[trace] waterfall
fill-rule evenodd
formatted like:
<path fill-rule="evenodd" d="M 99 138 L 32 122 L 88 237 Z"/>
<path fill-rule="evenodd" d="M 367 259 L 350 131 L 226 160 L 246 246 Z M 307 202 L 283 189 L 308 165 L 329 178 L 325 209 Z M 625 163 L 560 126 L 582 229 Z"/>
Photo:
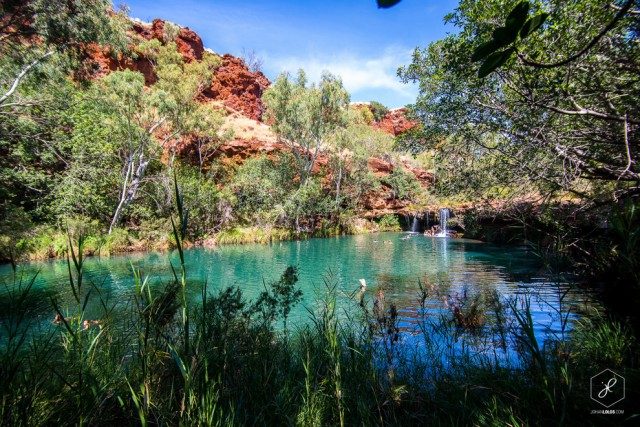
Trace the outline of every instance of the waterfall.
<path fill-rule="evenodd" d="M 447 237 L 447 222 L 449 218 L 449 209 L 445 208 L 441 208 L 439 212 L 440 218 L 440 232 L 435 236 L 438 237 Z"/>
<path fill-rule="evenodd" d="M 415 215 L 414 214 L 413 219 L 411 230 L 412 233 L 418 233 L 419 229 L 419 220 L 417 215 Z"/>

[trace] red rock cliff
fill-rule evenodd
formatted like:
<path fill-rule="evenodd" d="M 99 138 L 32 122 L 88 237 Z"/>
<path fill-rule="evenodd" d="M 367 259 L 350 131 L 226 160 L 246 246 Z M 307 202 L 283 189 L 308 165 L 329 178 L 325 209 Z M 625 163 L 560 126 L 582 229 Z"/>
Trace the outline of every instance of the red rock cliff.
<path fill-rule="evenodd" d="M 254 72 L 250 71 L 242 60 L 231 55 L 225 54 L 222 59 L 222 65 L 216 70 L 215 77 L 210 88 L 204 91 L 203 95 L 212 99 L 223 101 L 225 105 L 237 111 L 241 112 L 246 116 L 255 120 L 261 120 L 264 108 L 261 98 L 263 93 L 268 87 L 270 83 L 262 72 Z"/>
<path fill-rule="evenodd" d="M 262 94 L 270 83 L 263 73 L 250 71 L 241 59 L 227 54 L 222 57 L 222 65 L 216 70 L 211 86 L 202 92 L 202 101 L 212 100 L 221 101 L 229 107 L 255 120 L 261 120 L 264 108 L 261 98 Z M 152 85 L 157 81 L 157 77 L 150 61 L 138 52 L 135 59 L 127 56 L 114 57 L 108 48 L 102 47 L 93 44 L 86 47 L 86 58 L 81 77 L 86 78 L 98 78 L 112 71 L 127 69 L 139 71 L 144 75 L 146 85 Z M 185 27 L 180 27 L 178 34 L 174 40 L 186 63 L 201 60 L 204 54 L 204 47 L 201 38 L 193 31 Z M 134 43 L 136 38 L 146 40 L 157 39 L 164 42 L 165 21 L 156 18 L 150 25 L 139 21 L 132 21 L 132 28 L 130 34 Z"/>
<path fill-rule="evenodd" d="M 407 112 L 407 108 L 396 108 L 398 109 L 389 110 L 387 114 L 379 121 L 373 123 L 373 127 L 381 130 L 395 136 L 407 131 L 417 126 L 418 122 L 410 120 L 406 117 Z"/>

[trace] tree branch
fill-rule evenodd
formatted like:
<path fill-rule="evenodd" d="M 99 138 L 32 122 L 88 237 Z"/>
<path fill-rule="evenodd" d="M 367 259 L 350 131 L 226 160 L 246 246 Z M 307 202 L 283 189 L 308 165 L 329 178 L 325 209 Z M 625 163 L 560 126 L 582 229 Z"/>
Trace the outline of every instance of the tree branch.
<path fill-rule="evenodd" d="M 542 63 L 534 61 L 526 57 L 525 55 L 518 53 L 518 57 L 527 65 L 539 68 L 556 68 L 567 64 L 579 58 L 589 51 L 593 46 L 599 42 L 601 38 L 615 26 L 619 20 L 621 20 L 631 7 L 635 0 L 628 0 L 623 6 L 619 8 L 618 12 L 609 24 L 605 27 L 581 50 L 565 59 L 554 63 Z"/>
<path fill-rule="evenodd" d="M 55 51 L 52 50 L 47 52 L 41 57 L 37 59 L 23 68 L 14 81 L 10 88 L 0 99 L 0 106 L 15 92 L 19 85 L 22 79 L 27 75 L 30 70 L 36 66 L 41 62 L 53 54 Z"/>
<path fill-rule="evenodd" d="M 562 114 L 569 115 L 583 115 L 595 117 L 605 120 L 612 121 L 635 124 L 640 124 L 640 121 L 632 120 L 628 119 L 628 116 L 619 116 L 608 114 L 585 108 L 581 107 L 577 110 L 568 110 L 561 108 L 544 104 L 539 102 L 533 101 L 534 105 Z"/>

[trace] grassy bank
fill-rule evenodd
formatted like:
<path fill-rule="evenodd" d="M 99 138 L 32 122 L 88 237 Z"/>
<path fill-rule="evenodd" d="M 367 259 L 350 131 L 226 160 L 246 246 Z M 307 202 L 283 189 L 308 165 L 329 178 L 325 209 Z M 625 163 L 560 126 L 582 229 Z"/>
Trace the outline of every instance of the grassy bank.
<path fill-rule="evenodd" d="M 169 221 L 157 221 L 126 229 L 117 227 L 110 235 L 95 222 L 87 221 L 72 221 L 65 230 L 51 226 L 36 227 L 17 242 L 13 242 L 8 238 L 0 246 L 0 260 L 10 261 L 11 259 L 36 261 L 66 257 L 68 241 L 68 234 L 83 234 L 85 238 L 83 251 L 85 256 L 107 256 L 131 252 L 155 251 L 162 252 L 175 249 L 176 245 Z M 385 215 L 377 220 L 369 220 L 362 218 L 351 218 L 343 225 L 334 225 L 328 222 L 321 222 L 319 227 L 311 231 L 298 232 L 294 230 L 270 226 L 265 227 L 253 226 L 235 226 L 195 239 L 185 239 L 184 247 L 196 246 L 213 247 L 217 245 L 258 243 L 265 244 L 281 241 L 304 239 L 315 237 L 328 237 L 388 231 L 401 231 L 400 223 L 396 215 Z"/>

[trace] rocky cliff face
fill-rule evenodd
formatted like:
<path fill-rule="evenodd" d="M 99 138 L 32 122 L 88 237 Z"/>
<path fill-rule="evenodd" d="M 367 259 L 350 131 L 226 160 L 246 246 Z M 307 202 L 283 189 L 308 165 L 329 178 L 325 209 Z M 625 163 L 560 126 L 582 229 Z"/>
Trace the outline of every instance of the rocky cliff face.
<path fill-rule="evenodd" d="M 203 101 L 220 101 L 233 110 L 241 112 L 246 116 L 255 120 L 261 120 L 264 108 L 261 97 L 270 82 L 261 72 L 251 72 L 241 59 L 227 54 L 222 57 L 222 64 L 216 71 L 210 86 L 204 90 L 201 96 Z M 152 63 L 138 51 L 135 57 L 119 55 L 115 57 L 108 48 L 90 44 L 85 50 L 86 58 L 84 66 L 79 77 L 86 78 L 98 78 L 112 71 L 127 69 L 138 71 L 144 75 L 146 85 L 152 85 L 158 80 Z M 174 41 L 185 62 L 189 62 L 201 60 L 205 51 L 201 38 L 193 31 L 185 27 L 180 27 L 177 35 Z M 166 21 L 156 19 L 150 24 L 133 20 L 131 32 L 132 39 L 150 40 L 155 39 L 164 41 Z"/>
<path fill-rule="evenodd" d="M 177 35 L 174 41 L 185 62 L 191 62 L 195 60 L 201 60 L 204 52 L 203 42 L 198 34 L 186 27 L 180 27 Z M 134 21 L 133 26 L 133 31 L 146 40 L 157 39 L 163 42 L 165 32 L 166 20 L 155 19 L 150 25 L 138 21 Z"/>
<path fill-rule="evenodd" d="M 407 209 L 411 203 L 405 200 L 400 200 L 393 197 L 393 193 L 390 187 L 383 183 L 379 189 L 366 195 L 364 202 L 364 206 L 366 210 L 364 216 L 370 218 L 375 218 L 387 214 L 405 214 L 412 213 Z M 419 168 L 414 167 L 405 161 L 400 164 L 395 165 L 383 159 L 371 157 L 368 161 L 368 167 L 376 177 L 380 179 L 384 178 L 393 172 L 395 167 L 400 167 L 413 174 L 424 189 L 428 189 L 433 183 L 434 178 L 432 174 Z"/>
<path fill-rule="evenodd" d="M 227 106 L 242 113 L 249 118 L 260 121 L 264 110 L 264 106 L 261 99 L 262 94 L 268 87 L 270 83 L 262 72 L 254 72 L 250 71 L 241 59 L 228 54 L 225 54 L 222 58 L 222 65 L 216 70 L 215 77 L 210 88 L 206 89 L 203 94 L 206 97 L 216 100 L 220 100 Z"/>
<path fill-rule="evenodd" d="M 372 124 L 373 127 L 388 133 L 394 136 L 397 136 L 417 126 L 418 122 L 407 119 L 407 108 L 397 108 L 389 111 L 381 120 Z"/>

